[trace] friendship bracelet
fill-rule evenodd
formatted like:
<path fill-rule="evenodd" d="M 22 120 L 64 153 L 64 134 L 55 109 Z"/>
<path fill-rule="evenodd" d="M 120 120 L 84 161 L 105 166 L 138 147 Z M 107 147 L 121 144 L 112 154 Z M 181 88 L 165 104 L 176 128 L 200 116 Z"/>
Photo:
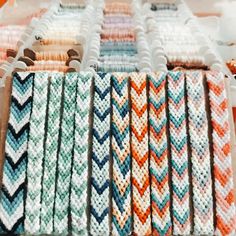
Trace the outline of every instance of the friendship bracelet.
<path fill-rule="evenodd" d="M 235 235 L 235 221 L 236 217 L 235 213 L 233 177 L 232 169 L 230 139 L 230 128 L 229 121 L 228 104 L 224 82 L 224 74 L 212 71 L 206 73 L 207 82 L 209 89 L 210 106 L 211 112 L 211 122 L 213 130 L 212 136 L 213 138 L 213 151 L 215 186 L 216 212 L 216 235 Z"/>
<path fill-rule="evenodd" d="M 169 182 L 169 172 L 167 150 L 167 130 L 166 132 L 167 125 L 166 102 L 165 86 L 166 84 L 166 73 L 159 73 L 157 74 L 152 74 L 148 75 L 149 81 L 149 113 L 150 135 L 149 141 L 150 153 L 150 163 L 151 185 L 151 195 L 152 215 L 152 219 L 153 235 L 158 235 L 167 236 L 172 234 L 172 226 L 170 214 L 170 190 L 168 180 Z"/>
<path fill-rule="evenodd" d="M 121 235 L 128 235 L 132 232 L 131 223 L 131 168 L 130 145 L 129 105 L 128 96 L 128 82 L 129 78 L 127 73 L 114 73 L 112 76 L 112 141 L 113 170 L 112 193 L 112 235 L 120 236 Z"/>
<path fill-rule="evenodd" d="M 70 207 L 71 211 L 72 229 L 72 235 L 88 235 L 87 228 L 88 223 L 87 214 L 87 199 L 88 177 L 88 161 L 89 129 L 89 116 L 91 96 L 92 75 L 88 73 L 78 73 L 77 95 L 75 121 L 74 149 L 74 153 L 72 171 L 71 186 Z"/>
<path fill-rule="evenodd" d="M 63 77 L 64 77 L 62 73 L 50 73 L 51 80 L 49 96 L 48 113 L 47 125 L 45 146 L 44 167 L 44 173 L 42 183 L 42 188 L 41 213 L 40 217 L 41 223 L 40 233 L 45 234 L 53 234 L 53 220 L 54 202 L 56 186 L 56 173 L 57 163 L 58 149 L 59 137 L 60 121 L 60 117 L 62 102 L 62 97 Z"/>
<path fill-rule="evenodd" d="M 210 156 L 210 151 L 208 135 L 208 123 L 206 113 L 205 94 L 203 82 L 203 76 L 201 71 L 192 71 L 190 72 L 186 72 L 187 96 L 188 113 L 191 154 L 192 170 L 192 174 L 193 196 L 194 235 L 214 235 L 213 209 L 213 198 L 211 169 Z"/>
<path fill-rule="evenodd" d="M 24 201 L 26 189 L 26 185 L 25 181 L 26 173 L 27 151 L 29 128 L 29 123 L 32 105 L 32 94 L 34 74 L 22 72 L 20 73 L 15 73 L 13 79 L 13 84 L 11 106 L 10 115 L 6 140 L 5 155 L 5 159 L 1 192 L 0 205 L 0 233 L 15 234 L 20 234 L 24 232 L 24 228 L 23 224 L 24 220 Z"/>
<path fill-rule="evenodd" d="M 147 105 L 146 82 L 146 74 L 142 73 L 130 73 L 131 83 L 131 126 L 131 144 L 132 166 L 132 194 L 133 212 L 134 230 L 134 234 L 142 236 L 151 235 L 152 231 L 151 226 L 151 214 L 150 191 L 149 170 L 148 155 L 149 157 L 148 142 L 148 122 Z"/>
<path fill-rule="evenodd" d="M 77 77 L 77 73 L 67 73 L 65 78 L 64 93 L 63 111 L 61 129 L 61 138 L 60 149 L 58 159 L 58 173 L 56 193 L 55 199 L 54 222 L 54 232 L 57 234 L 68 234 L 68 220 L 69 196 L 69 192 L 71 176 L 72 153 L 73 149 L 74 141 L 74 123 L 75 117 L 76 99 Z"/>
<path fill-rule="evenodd" d="M 168 74 L 168 96 L 169 118 L 169 128 L 170 134 L 171 154 L 172 176 L 173 203 L 172 201 L 173 227 L 173 235 L 190 235 L 190 216 L 189 193 L 189 184 L 188 163 L 187 140 L 187 132 L 185 112 L 185 97 L 184 90 L 185 80 L 183 72 L 174 72 L 170 71 Z"/>
<path fill-rule="evenodd" d="M 27 192 L 25 208 L 25 231 L 29 234 L 39 234 L 40 230 L 40 220 L 41 200 L 42 184 L 41 186 L 43 170 L 44 147 L 45 125 L 47 104 L 48 82 L 48 73 L 36 73 L 35 75 L 34 82 L 33 97 L 32 112 L 30 120 L 30 126 L 28 148 L 27 176 Z"/>
<path fill-rule="evenodd" d="M 90 225 L 90 233 L 93 235 L 100 235 L 107 236 L 110 234 L 109 221 L 109 189 L 110 181 L 109 170 L 110 148 L 110 116 L 111 106 L 110 101 L 111 97 L 110 92 L 110 74 L 99 73 L 95 75 L 95 83 L 94 88 L 95 92 L 94 97 L 94 108 L 93 131 L 92 163 L 91 191 L 91 212 L 90 216 L 91 220 Z"/>

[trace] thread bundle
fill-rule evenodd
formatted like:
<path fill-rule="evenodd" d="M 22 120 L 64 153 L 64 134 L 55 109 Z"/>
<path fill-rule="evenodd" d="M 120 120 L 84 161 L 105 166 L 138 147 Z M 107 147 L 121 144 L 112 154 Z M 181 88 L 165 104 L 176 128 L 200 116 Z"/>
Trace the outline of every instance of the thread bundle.
<path fill-rule="evenodd" d="M 106 3 L 104 10 L 104 21 L 102 26 L 101 41 L 101 47 L 98 67 L 98 71 L 107 72 L 128 72 L 137 71 L 138 60 L 137 55 L 136 42 L 136 38 L 134 28 L 134 24 L 132 16 L 132 5 L 127 3 L 120 2 Z"/>
<path fill-rule="evenodd" d="M 210 71 L 204 72 L 200 71 L 184 72 L 177 71 L 165 73 L 116 73 L 110 74 L 70 73 L 65 75 L 61 73 L 19 73 L 14 75 L 11 110 L 6 145 L 6 159 L 4 167 L 3 184 L 0 197 L 0 233 L 56 234 L 91 235 L 128 235 L 133 232 L 137 235 L 184 235 L 188 234 L 227 235 L 235 235 L 235 211 L 233 191 L 228 114 L 223 74 Z M 208 103 L 204 95 L 204 85 L 208 86 L 210 103 L 210 121 L 206 115 L 206 107 Z M 209 153 L 213 141 L 213 156 L 214 166 L 210 167 L 211 159 Z M 193 218 L 190 220 L 190 202 L 193 203 Z M 193 188 L 193 196 L 189 193 L 191 184 Z M 213 210 L 213 200 L 216 207 L 216 214 Z M 208 129 L 213 132 L 208 136 Z M 113 218 L 109 222 L 109 214 Z M 185 96 L 185 83 L 187 92 Z"/>

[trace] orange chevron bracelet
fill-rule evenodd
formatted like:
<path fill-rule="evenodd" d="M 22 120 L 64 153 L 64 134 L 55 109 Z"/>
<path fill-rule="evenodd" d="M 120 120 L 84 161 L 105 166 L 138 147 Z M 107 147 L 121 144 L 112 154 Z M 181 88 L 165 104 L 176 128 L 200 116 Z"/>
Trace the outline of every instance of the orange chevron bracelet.
<path fill-rule="evenodd" d="M 146 74 L 142 73 L 130 73 L 131 83 L 131 146 L 132 168 L 132 186 L 133 184 L 132 193 L 133 211 L 134 231 L 135 235 L 142 236 L 147 236 L 152 234 L 151 223 L 151 211 L 150 192 L 149 169 L 148 157 L 149 153 L 148 146 L 148 121 L 147 106 L 146 83 Z"/>
<path fill-rule="evenodd" d="M 230 137 L 229 117 L 226 93 L 224 82 L 224 74 L 217 72 L 210 71 L 206 73 L 207 82 L 209 89 L 210 106 L 211 114 L 211 122 L 213 130 L 212 136 L 213 138 L 213 151 L 215 188 L 216 208 L 216 235 L 224 235 L 222 236 L 231 235 L 235 235 L 235 226 L 236 220 L 234 199 L 233 188 L 232 161 L 231 160 Z"/>

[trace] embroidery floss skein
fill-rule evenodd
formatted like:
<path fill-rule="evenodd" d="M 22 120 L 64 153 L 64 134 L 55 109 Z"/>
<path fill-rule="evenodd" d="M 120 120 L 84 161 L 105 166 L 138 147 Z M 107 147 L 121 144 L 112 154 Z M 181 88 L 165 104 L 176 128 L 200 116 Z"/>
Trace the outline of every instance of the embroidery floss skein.
<path fill-rule="evenodd" d="M 112 198 L 112 235 L 120 236 L 120 235 L 124 236 L 130 234 L 132 230 L 131 227 L 131 168 L 130 145 L 130 129 L 129 120 L 130 122 L 129 113 L 128 90 L 128 82 L 129 78 L 127 73 L 114 73 L 112 76 L 112 106 L 113 110 L 112 115 L 112 147 L 113 165 Z"/>
<path fill-rule="evenodd" d="M 230 137 L 229 117 L 227 100 L 225 87 L 224 82 L 224 75 L 221 73 L 212 71 L 206 72 L 207 81 L 209 89 L 209 93 L 211 113 L 211 122 L 213 129 L 213 142 L 214 166 L 215 186 L 216 208 L 216 235 L 235 235 L 235 209 L 233 189 L 233 178 L 231 158 Z"/>
<path fill-rule="evenodd" d="M 171 235 L 172 231 L 172 226 L 170 214 L 170 201 L 169 176 L 169 172 L 167 150 L 167 139 L 166 128 L 167 124 L 166 103 L 165 84 L 166 86 L 166 73 L 159 73 L 157 74 L 152 74 L 148 75 L 149 81 L 149 112 L 150 134 L 150 139 L 149 143 L 150 149 L 150 163 L 151 185 L 152 216 L 153 235 L 158 235 L 165 236 Z"/>
<path fill-rule="evenodd" d="M 185 107 L 184 86 L 185 82 L 184 73 L 177 71 L 179 72 L 168 72 L 168 95 L 169 117 L 169 127 L 170 133 L 171 153 L 172 177 L 173 201 L 173 235 L 190 235 L 190 216 L 189 193 L 189 187 L 188 164 L 187 141 L 187 132 L 185 112 Z"/>
<path fill-rule="evenodd" d="M 99 73 L 95 75 L 95 83 L 94 87 L 95 91 L 94 98 L 94 109 L 93 132 L 92 162 L 91 195 L 91 216 L 90 233 L 93 235 L 101 235 L 108 236 L 110 231 L 109 226 L 109 188 L 110 180 L 109 176 L 110 142 L 110 116 L 111 106 L 110 101 L 111 97 L 110 92 L 110 75 L 103 73 Z"/>
<path fill-rule="evenodd" d="M 88 175 L 88 154 L 89 122 L 89 115 L 91 95 L 92 75 L 89 73 L 78 73 L 77 96 L 76 106 L 75 121 L 75 126 L 74 149 L 74 153 L 72 170 L 71 187 L 71 193 L 70 202 L 72 225 L 72 235 L 87 235 L 87 226 L 88 222 L 87 217 L 87 197 Z"/>
<path fill-rule="evenodd" d="M 74 126 L 76 102 L 77 75 L 78 74 L 72 73 L 67 73 L 65 78 L 64 93 L 64 105 L 62 118 L 61 131 L 61 141 L 59 154 L 58 159 L 58 171 L 57 186 L 55 200 L 54 223 L 54 229 L 55 233 L 64 235 L 68 234 L 68 220 L 69 198 L 69 188 L 70 186 L 71 172 L 72 154 L 74 142 Z"/>
<path fill-rule="evenodd" d="M 133 190 L 132 197 L 134 219 L 134 232 L 136 235 L 145 236 L 151 235 L 152 231 L 151 226 L 151 217 L 150 188 L 148 158 L 149 153 L 148 146 L 148 122 L 147 105 L 146 82 L 146 74 L 142 73 L 130 73 L 131 83 L 131 107 L 132 111 L 131 128 L 131 144 L 132 166 L 132 192 Z"/>
<path fill-rule="evenodd" d="M 48 73 L 36 73 L 34 80 L 33 99 L 32 112 L 30 120 L 30 127 L 29 136 L 28 151 L 27 174 L 27 193 L 25 209 L 25 231 L 29 234 L 39 234 L 40 230 L 40 216 L 41 204 L 42 178 L 43 170 L 44 148 L 45 123 L 46 117 L 47 102 L 48 82 Z"/>
<path fill-rule="evenodd" d="M 0 233 L 19 234 L 24 233 L 24 228 L 23 224 L 24 218 L 24 199 L 26 188 L 25 184 L 27 151 L 29 128 L 29 123 L 32 105 L 32 91 L 34 74 L 22 72 L 14 74 L 13 82 L 12 99 L 6 142 L 5 157 L 0 203 Z"/>
<path fill-rule="evenodd" d="M 53 215 L 56 181 L 56 176 L 58 144 L 59 140 L 60 118 L 60 114 L 62 98 L 62 91 L 64 75 L 61 73 L 50 73 L 51 81 L 49 95 L 48 116 L 47 125 L 45 146 L 44 167 L 44 174 L 42 182 L 41 219 L 41 227 L 40 232 L 43 234 L 53 234 Z"/>
<path fill-rule="evenodd" d="M 213 211 L 212 182 L 211 170 L 209 141 L 208 136 L 208 123 L 206 114 L 205 101 L 205 94 L 203 82 L 203 75 L 201 71 L 193 71 L 191 72 L 186 72 L 187 96 L 188 113 L 191 154 L 192 170 L 193 199 L 194 215 L 194 235 L 213 235 L 214 233 Z"/>

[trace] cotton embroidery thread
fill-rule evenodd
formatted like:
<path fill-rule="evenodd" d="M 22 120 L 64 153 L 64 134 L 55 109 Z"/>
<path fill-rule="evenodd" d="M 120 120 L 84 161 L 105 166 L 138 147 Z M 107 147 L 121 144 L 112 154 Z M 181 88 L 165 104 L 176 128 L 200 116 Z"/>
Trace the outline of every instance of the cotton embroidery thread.
<path fill-rule="evenodd" d="M 188 164 L 187 141 L 187 132 L 185 112 L 185 103 L 184 88 L 185 80 L 183 72 L 168 72 L 168 97 L 169 119 L 170 140 L 171 148 L 172 181 L 173 197 L 173 234 L 178 235 L 186 235 L 190 234 L 190 216 L 189 193 L 189 185 Z"/>
<path fill-rule="evenodd" d="M 148 75 L 149 81 L 149 113 L 150 135 L 150 139 L 149 143 L 150 149 L 150 163 L 151 185 L 151 195 L 152 215 L 152 219 L 153 235 L 158 235 L 165 236 L 171 235 L 172 231 L 172 226 L 170 214 L 170 202 L 169 175 L 169 171 L 167 151 L 167 141 L 166 128 L 167 124 L 166 103 L 166 94 L 165 90 L 166 80 L 166 73 L 159 73 L 157 74 L 152 74 Z"/>
<path fill-rule="evenodd" d="M 199 235 L 213 235 L 214 231 L 213 212 L 212 181 L 210 159 L 210 151 L 208 135 L 208 125 L 205 106 L 205 95 L 203 81 L 203 75 L 201 71 L 195 71 L 186 73 L 187 95 L 188 114 L 189 126 L 189 131 L 191 147 L 192 176 L 193 194 L 194 220 L 194 234 Z"/>
<path fill-rule="evenodd" d="M 233 189 L 233 178 L 231 156 L 230 141 L 229 115 L 228 110 L 226 92 L 224 82 L 224 74 L 212 71 L 211 71 L 206 73 L 207 81 L 209 89 L 209 95 L 211 111 L 211 122 L 213 129 L 213 146 L 214 164 L 215 187 L 216 209 L 216 235 L 235 235 L 235 209 Z"/>
<path fill-rule="evenodd" d="M 132 232 L 131 225 L 131 167 L 130 144 L 129 106 L 128 95 L 128 84 L 129 78 L 127 73 L 114 73 L 111 78 L 112 78 L 112 145 L 113 167 L 112 196 L 112 235 L 118 236 L 121 235 L 128 235 Z"/>
<path fill-rule="evenodd" d="M 72 235 L 81 235 L 83 236 L 88 234 L 87 229 L 88 222 L 87 215 L 87 199 L 88 177 L 88 156 L 89 122 L 89 116 L 91 96 L 92 75 L 88 73 L 81 73 L 78 75 L 77 94 L 76 108 L 75 119 L 75 126 L 74 149 L 74 154 L 72 171 L 71 186 L 71 193 L 70 202 L 72 225 Z"/>
<path fill-rule="evenodd" d="M 40 230 L 40 216 L 41 206 L 42 178 L 43 170 L 44 148 L 45 123 L 47 104 L 48 78 L 48 73 L 37 73 L 34 78 L 33 101 L 32 110 L 32 114 L 30 120 L 30 127 L 29 136 L 28 151 L 27 174 L 27 193 L 25 209 L 25 231 L 29 234 L 39 234 Z"/>
<path fill-rule="evenodd" d="M 148 157 L 149 153 L 148 146 L 148 120 L 147 107 L 146 74 L 142 73 L 130 73 L 131 83 L 131 139 L 131 144 L 132 166 L 132 194 L 134 229 L 134 234 L 142 236 L 151 235 L 152 231 L 151 226 L 150 185 L 149 176 L 149 168 Z"/>
<path fill-rule="evenodd" d="M 90 233 L 93 235 L 101 235 L 108 236 L 110 232 L 109 225 L 109 189 L 110 181 L 109 170 L 110 148 L 110 114 L 111 108 L 110 99 L 111 101 L 110 75 L 103 73 L 99 73 L 95 75 L 94 96 L 94 108 L 93 131 L 92 163 L 91 191 L 91 218 Z"/>
<path fill-rule="evenodd" d="M 24 199 L 26 187 L 25 184 L 27 151 L 29 128 L 29 123 L 32 106 L 32 97 L 33 81 L 34 75 L 30 73 L 23 73 L 15 73 L 13 80 L 12 101 L 6 141 L 5 158 L 0 203 L 0 232 L 12 234 L 20 234 L 24 232 Z"/>

